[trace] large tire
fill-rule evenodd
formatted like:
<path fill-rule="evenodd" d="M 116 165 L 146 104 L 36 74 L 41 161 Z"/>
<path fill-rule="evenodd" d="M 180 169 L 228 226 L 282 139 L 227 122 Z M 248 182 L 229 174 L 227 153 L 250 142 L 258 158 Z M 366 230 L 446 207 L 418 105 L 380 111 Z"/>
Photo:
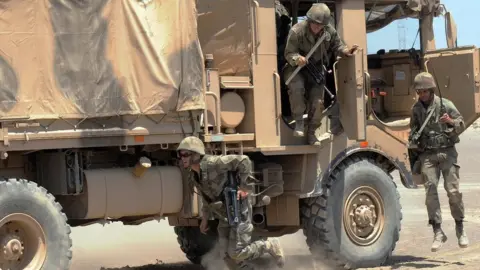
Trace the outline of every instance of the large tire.
<path fill-rule="evenodd" d="M 304 233 L 307 238 L 307 244 L 315 258 L 331 266 L 336 266 L 348 269 L 375 267 L 383 265 L 391 255 L 399 238 L 402 217 L 400 201 L 400 197 L 395 184 L 389 174 L 376 165 L 374 160 L 358 157 L 349 157 L 335 168 L 331 176 L 323 186 L 324 190 L 321 196 L 302 200 L 301 215 Z M 346 233 L 349 228 L 357 232 L 360 227 L 363 233 L 367 230 L 374 231 L 370 235 L 371 239 L 358 240 Z M 356 189 L 359 192 L 365 191 L 368 197 L 358 196 L 354 202 L 349 199 Z M 375 212 L 377 218 L 373 219 L 367 214 Z M 375 234 L 375 228 L 378 224 L 380 229 Z M 365 208 L 371 205 L 376 205 L 376 208 Z M 366 218 L 362 220 L 362 210 Z M 345 210 L 347 204 L 351 206 Z M 384 220 L 383 227 L 380 220 Z M 368 199 L 368 205 L 364 204 Z M 372 200 L 377 202 L 372 204 Z"/>
<path fill-rule="evenodd" d="M 8 242 L 14 255 L 7 262 L 3 256 L 0 260 L 0 263 L 19 263 L 15 260 L 19 255 L 17 248 L 23 247 L 22 261 L 26 263 L 22 265 L 16 265 L 10 269 L 26 269 L 28 264 L 28 269 L 57 269 L 62 270 L 70 268 L 72 254 L 71 249 L 70 228 L 67 222 L 67 217 L 62 211 L 60 204 L 56 202 L 54 197 L 43 188 L 38 186 L 34 183 L 21 179 L 3 179 L 0 183 L 0 244 L 3 249 Z M 40 246 L 45 249 L 36 248 Z M 34 263 L 36 257 L 38 262 Z M 29 239 L 29 237 L 34 237 L 34 239 Z"/>
<path fill-rule="evenodd" d="M 199 227 L 187 227 L 177 226 L 173 228 L 177 236 L 177 240 L 180 245 L 181 250 L 185 253 L 186 257 L 194 264 L 201 264 L 201 260 L 203 256 L 213 249 L 219 236 L 216 233 L 216 228 L 211 228 L 215 226 L 209 226 L 210 228 L 207 234 L 201 234 Z"/>

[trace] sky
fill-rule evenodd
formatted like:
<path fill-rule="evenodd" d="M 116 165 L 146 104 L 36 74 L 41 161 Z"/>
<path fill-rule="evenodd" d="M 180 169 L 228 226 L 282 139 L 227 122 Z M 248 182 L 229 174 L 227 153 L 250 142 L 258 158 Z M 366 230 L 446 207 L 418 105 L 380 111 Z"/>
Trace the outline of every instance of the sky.
<path fill-rule="evenodd" d="M 477 26 L 480 25 L 480 0 L 441 0 L 448 11 L 450 11 L 457 25 L 458 46 L 474 45 L 480 48 L 480 28 Z M 367 35 L 367 41 L 368 53 L 375 53 L 382 48 L 387 51 L 391 49 L 398 49 L 400 45 L 399 42 L 399 34 L 398 27 L 400 22 L 404 26 L 406 49 L 411 48 L 418 30 L 418 20 L 410 19 L 404 19 L 393 22 L 384 28 Z M 446 48 L 445 27 L 445 20 L 442 15 L 434 19 L 434 31 L 436 39 L 436 45 L 437 49 Z M 414 48 L 419 48 L 419 37 L 417 37 Z"/>

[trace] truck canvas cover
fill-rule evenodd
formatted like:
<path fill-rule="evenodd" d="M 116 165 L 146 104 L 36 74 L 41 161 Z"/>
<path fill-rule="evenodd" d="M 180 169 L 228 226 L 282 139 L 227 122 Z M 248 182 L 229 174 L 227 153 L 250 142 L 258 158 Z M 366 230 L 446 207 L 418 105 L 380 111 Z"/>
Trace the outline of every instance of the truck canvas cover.
<path fill-rule="evenodd" d="M 203 83 L 203 55 L 197 35 L 197 16 L 195 0 L 2 0 L 0 7 L 0 118 L 54 119 L 63 118 L 87 118 L 123 115 L 158 114 L 204 108 Z"/>
<path fill-rule="evenodd" d="M 387 3 L 389 2 L 382 3 L 382 1 L 371 1 L 375 5 L 366 10 L 367 24 L 367 31 L 368 33 L 376 31 L 388 25 L 393 21 L 406 18 L 419 18 L 422 10 L 434 13 L 434 16 L 438 16 L 443 11 L 441 5 L 440 0 L 406 0 L 402 3 L 396 4 Z"/>

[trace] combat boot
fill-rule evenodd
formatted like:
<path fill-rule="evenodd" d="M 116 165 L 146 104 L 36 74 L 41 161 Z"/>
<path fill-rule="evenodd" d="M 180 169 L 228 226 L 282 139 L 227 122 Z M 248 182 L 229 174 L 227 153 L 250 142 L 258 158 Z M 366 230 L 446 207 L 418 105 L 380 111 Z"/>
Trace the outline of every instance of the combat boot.
<path fill-rule="evenodd" d="M 321 143 L 317 137 L 315 133 L 315 130 L 311 128 L 308 128 L 307 135 L 307 141 L 309 145 L 314 145 L 318 146 L 322 144 Z"/>
<path fill-rule="evenodd" d="M 456 223 L 456 235 L 458 239 L 458 243 L 460 247 L 460 248 L 464 248 L 468 247 L 469 243 L 469 241 L 463 226 L 463 221 L 455 221 Z"/>
<path fill-rule="evenodd" d="M 431 247 L 431 251 L 434 252 L 438 251 L 443 245 L 447 240 L 447 236 L 446 236 L 441 228 L 441 225 L 439 224 L 434 224 L 433 226 L 434 236 L 434 240 Z"/>
<path fill-rule="evenodd" d="M 267 243 L 267 252 L 275 259 L 276 263 L 279 268 L 283 268 L 285 263 L 284 253 L 279 241 L 278 238 L 270 238 L 266 241 Z"/>
<path fill-rule="evenodd" d="M 332 133 L 329 131 L 326 132 L 317 137 L 314 130 L 309 129 L 308 132 L 308 144 L 313 145 L 319 146 L 322 142 L 332 138 Z"/>
<path fill-rule="evenodd" d="M 295 126 L 294 133 L 294 137 L 304 137 L 304 120 L 302 119 L 298 119 L 300 120 L 295 120 Z"/>

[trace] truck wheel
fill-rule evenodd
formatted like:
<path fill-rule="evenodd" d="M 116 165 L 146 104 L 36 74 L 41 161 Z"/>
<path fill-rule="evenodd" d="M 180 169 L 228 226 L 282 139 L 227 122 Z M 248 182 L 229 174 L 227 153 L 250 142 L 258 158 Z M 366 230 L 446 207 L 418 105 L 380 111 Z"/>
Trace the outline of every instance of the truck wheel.
<path fill-rule="evenodd" d="M 399 238 L 402 217 L 400 201 L 400 197 L 395 185 L 389 174 L 376 165 L 374 160 L 357 157 L 350 157 L 335 168 L 329 180 L 323 184 L 324 191 L 321 196 L 307 199 L 302 202 L 301 215 L 304 233 L 307 238 L 307 244 L 315 258 L 329 265 L 340 266 L 347 269 L 374 267 L 382 266 L 391 255 Z"/>
<path fill-rule="evenodd" d="M 34 183 L 21 179 L 4 179 L 0 184 L 0 247 L 2 252 L 0 256 L 0 269 L 30 269 L 34 270 L 45 269 L 69 269 L 72 256 L 71 247 L 70 228 L 67 222 L 67 218 L 60 205 L 55 201 L 54 197 L 43 188 L 38 186 Z"/>
<path fill-rule="evenodd" d="M 192 263 L 197 264 L 201 264 L 201 260 L 203 256 L 213 249 L 216 243 L 218 236 L 216 233 L 216 227 L 211 225 L 207 234 L 201 234 L 199 227 L 191 226 L 185 227 L 177 226 L 173 229 L 177 235 L 177 240 L 180 245 L 180 249 L 184 252 L 186 256 Z"/>

